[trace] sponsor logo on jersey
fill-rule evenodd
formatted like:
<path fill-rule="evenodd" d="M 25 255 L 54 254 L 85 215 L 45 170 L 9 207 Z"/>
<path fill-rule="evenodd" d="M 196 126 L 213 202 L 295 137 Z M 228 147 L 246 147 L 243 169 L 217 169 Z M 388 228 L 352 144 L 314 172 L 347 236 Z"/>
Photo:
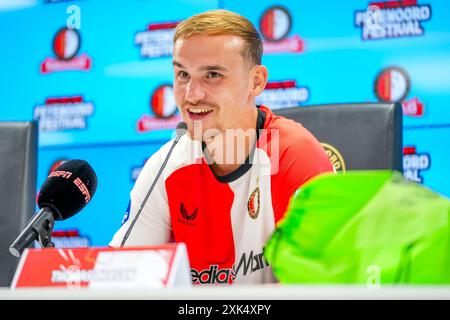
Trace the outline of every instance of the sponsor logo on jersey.
<path fill-rule="evenodd" d="M 172 55 L 173 45 L 173 37 L 175 30 L 175 28 L 179 22 L 164 22 L 162 23 L 154 23 L 148 25 L 146 30 L 144 31 L 137 32 L 134 39 L 134 43 L 140 48 L 140 56 L 143 58 L 154 58 L 170 56 Z"/>
<path fill-rule="evenodd" d="M 251 218 L 255 219 L 258 217 L 260 210 L 260 188 L 256 187 L 250 196 L 247 203 L 247 209 L 248 213 Z"/>
<path fill-rule="evenodd" d="M 179 216 L 177 220 L 180 224 L 185 225 L 190 227 L 194 227 L 195 226 L 194 221 L 196 219 L 198 212 L 198 207 L 192 210 L 190 210 L 183 204 L 185 203 L 180 203 L 180 213 L 181 219 Z"/>
<path fill-rule="evenodd" d="M 246 276 L 255 272 L 257 272 L 269 266 L 262 253 L 256 254 L 255 255 L 252 249 L 248 255 L 245 253 L 240 257 L 239 261 L 232 266 L 232 268 L 221 268 L 217 265 L 212 265 L 207 269 L 199 271 L 194 268 L 191 269 L 191 276 L 194 284 L 223 284 L 232 283 L 238 275 Z"/>
<path fill-rule="evenodd" d="M 181 216 L 185 219 L 189 221 L 194 220 L 195 220 L 196 217 L 198 212 L 198 208 L 194 208 L 196 209 L 190 213 L 189 214 L 185 207 L 183 203 L 181 203 L 180 206 L 180 210 Z"/>
<path fill-rule="evenodd" d="M 63 27 L 54 36 L 52 49 L 56 57 L 47 57 L 41 64 L 40 71 L 44 74 L 63 71 L 84 71 L 89 70 L 92 64 L 92 59 L 85 54 L 77 56 L 81 45 L 81 36 L 77 29 Z"/>
<path fill-rule="evenodd" d="M 431 165 L 431 159 L 429 153 L 418 153 L 415 146 L 407 146 L 403 148 L 403 170 L 404 176 L 407 180 L 420 183 L 424 182 L 422 175 L 422 172 L 429 169 Z"/>
<path fill-rule="evenodd" d="M 233 280 L 239 275 L 247 276 L 247 274 L 251 274 L 258 271 L 263 269 L 269 265 L 267 261 L 266 261 L 264 257 L 263 252 L 256 254 L 255 255 L 252 249 L 249 254 L 243 253 L 238 262 L 233 265 L 232 270 Z"/>
<path fill-rule="evenodd" d="M 411 82 L 409 75 L 403 68 L 397 67 L 387 67 L 380 72 L 376 77 L 374 87 L 375 94 L 379 101 L 386 102 L 400 102 L 402 105 L 403 114 L 409 116 L 423 116 L 424 112 L 424 107 L 417 97 L 415 97 L 409 100 L 405 100 L 409 93 L 410 92 Z"/>
<path fill-rule="evenodd" d="M 292 52 L 299 53 L 304 51 L 304 42 L 297 34 L 290 37 L 288 35 L 291 29 L 292 19 L 290 12 L 286 8 L 279 6 L 273 6 L 264 11 L 260 19 L 259 24 L 260 32 L 263 38 L 264 53 L 271 53 Z"/>
<path fill-rule="evenodd" d="M 334 168 L 336 172 L 345 172 L 346 168 L 344 159 L 342 155 L 338 150 L 338 149 L 326 143 L 320 143 L 324 149 L 328 156 L 330 161 Z"/>
<path fill-rule="evenodd" d="M 423 26 L 423 22 L 430 20 L 432 12 L 430 4 L 418 4 L 416 0 L 402 0 L 398 1 L 388 1 L 370 2 L 366 10 L 356 11 L 354 15 L 354 22 L 356 27 L 361 29 L 361 37 L 363 41 L 370 40 L 420 36 L 424 35 L 425 31 Z"/>
<path fill-rule="evenodd" d="M 73 96 L 69 97 L 53 97 L 47 98 L 44 104 L 35 106 L 34 109 L 34 119 L 39 121 L 39 129 L 42 132 L 70 130 L 73 129 L 82 130 L 87 128 L 87 118 L 93 114 L 94 110 L 94 106 L 92 102 L 84 102 L 82 96 Z"/>
<path fill-rule="evenodd" d="M 227 268 L 219 269 L 219 265 L 210 265 L 210 268 L 199 271 L 195 269 L 191 268 L 191 276 L 193 284 L 215 284 L 213 283 L 222 284 L 226 284 L 230 282 L 231 276 L 231 269 Z"/>
<path fill-rule="evenodd" d="M 298 86 L 295 80 L 283 80 L 285 81 L 268 82 L 264 90 L 256 99 L 257 104 L 267 105 L 270 109 L 274 110 L 282 108 L 294 107 L 299 106 L 305 102 L 309 99 L 310 93 L 308 88 L 304 86 Z"/>
<path fill-rule="evenodd" d="M 173 87 L 169 84 L 164 84 L 155 89 L 150 98 L 150 109 L 154 115 L 144 115 L 138 120 L 137 127 L 138 132 L 145 132 L 154 130 L 169 129 L 174 129 L 180 120 L 182 119 L 177 113 L 178 110 L 173 93 Z"/>

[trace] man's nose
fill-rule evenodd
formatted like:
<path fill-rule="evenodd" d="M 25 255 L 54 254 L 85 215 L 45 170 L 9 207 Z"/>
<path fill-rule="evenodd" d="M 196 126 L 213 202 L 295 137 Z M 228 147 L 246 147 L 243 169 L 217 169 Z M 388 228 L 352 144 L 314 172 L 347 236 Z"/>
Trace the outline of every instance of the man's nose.
<path fill-rule="evenodd" d="M 199 80 L 191 79 L 187 87 L 186 88 L 186 101 L 194 105 L 206 97 L 206 94 Z"/>

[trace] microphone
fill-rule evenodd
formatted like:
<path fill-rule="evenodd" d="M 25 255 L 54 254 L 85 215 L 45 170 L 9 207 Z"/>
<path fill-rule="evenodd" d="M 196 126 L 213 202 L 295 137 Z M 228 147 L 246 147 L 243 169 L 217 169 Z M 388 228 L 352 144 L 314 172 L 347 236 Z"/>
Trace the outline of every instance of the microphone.
<path fill-rule="evenodd" d="M 38 198 L 38 205 L 40 209 L 29 221 L 26 226 L 9 248 L 10 253 L 19 258 L 25 248 L 29 247 L 34 240 L 38 240 L 45 247 L 55 247 L 51 240 L 51 234 L 55 221 L 65 220 L 73 216 L 86 206 L 92 198 L 97 188 L 97 178 L 95 173 L 91 166 L 85 161 L 81 160 L 70 160 L 63 163 L 52 172 L 50 174 L 42 186 Z"/>
<path fill-rule="evenodd" d="M 187 132 L 187 125 L 184 121 L 177 124 L 176 130 L 176 137 L 168 153 L 157 174 L 153 182 L 142 203 L 137 213 L 127 231 L 125 234 L 120 246 L 120 248 L 124 246 L 142 211 L 149 197 L 155 186 L 157 181 L 162 173 L 175 146 L 183 135 Z"/>

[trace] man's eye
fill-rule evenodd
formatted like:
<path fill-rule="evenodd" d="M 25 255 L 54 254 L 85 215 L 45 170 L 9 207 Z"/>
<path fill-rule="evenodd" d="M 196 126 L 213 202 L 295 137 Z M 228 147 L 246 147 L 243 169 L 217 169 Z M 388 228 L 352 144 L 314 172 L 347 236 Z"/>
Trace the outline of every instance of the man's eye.
<path fill-rule="evenodd" d="M 178 71 L 178 77 L 182 79 L 187 79 L 189 78 L 189 74 L 188 73 L 184 71 L 180 71 L 179 73 Z"/>
<path fill-rule="evenodd" d="M 217 72 L 211 71 L 207 73 L 207 78 L 220 78 L 221 76 L 221 74 Z"/>

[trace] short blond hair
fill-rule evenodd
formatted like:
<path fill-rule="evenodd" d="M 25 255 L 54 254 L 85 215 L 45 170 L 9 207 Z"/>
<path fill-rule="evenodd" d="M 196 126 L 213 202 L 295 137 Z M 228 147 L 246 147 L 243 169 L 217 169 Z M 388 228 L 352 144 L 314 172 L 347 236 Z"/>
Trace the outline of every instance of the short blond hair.
<path fill-rule="evenodd" d="M 242 53 L 243 58 L 252 65 L 257 65 L 261 64 L 261 59 L 263 51 L 263 47 L 262 40 L 260 35 L 252 23 L 246 18 L 236 13 L 230 11 L 219 9 L 221 10 L 213 10 L 195 15 L 179 23 L 176 28 L 173 40 L 173 44 L 179 39 L 184 39 L 196 34 L 219 35 L 233 35 L 238 36 L 244 39 L 246 45 Z"/>

